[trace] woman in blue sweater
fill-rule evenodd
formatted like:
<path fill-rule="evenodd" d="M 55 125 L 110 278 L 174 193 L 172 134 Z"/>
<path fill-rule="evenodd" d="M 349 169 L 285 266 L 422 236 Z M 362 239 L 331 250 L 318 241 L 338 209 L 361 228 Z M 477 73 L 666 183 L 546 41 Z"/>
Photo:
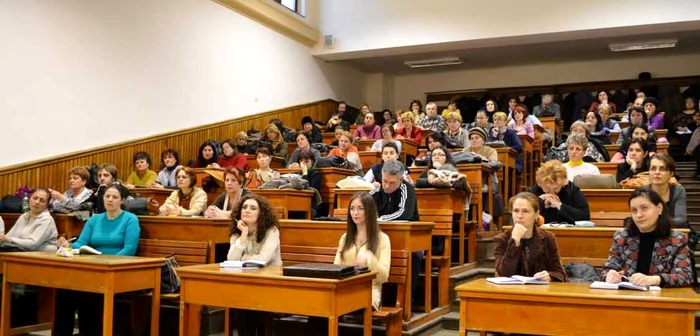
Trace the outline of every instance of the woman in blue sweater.
<path fill-rule="evenodd" d="M 69 246 L 74 249 L 87 245 L 105 254 L 111 255 L 134 256 L 137 252 L 140 235 L 140 229 L 138 218 L 133 214 L 122 209 L 129 193 L 122 185 L 114 184 L 107 188 L 104 194 L 105 213 L 93 215 L 87 222 L 77 241 L 70 245 L 64 237 L 59 238 L 58 245 L 64 247 Z M 57 305 L 55 311 L 55 335 L 61 336 L 68 335 L 73 335 L 75 310 L 77 310 L 80 335 L 100 335 L 102 330 L 103 295 L 99 294 L 67 290 L 58 290 L 56 296 Z"/>

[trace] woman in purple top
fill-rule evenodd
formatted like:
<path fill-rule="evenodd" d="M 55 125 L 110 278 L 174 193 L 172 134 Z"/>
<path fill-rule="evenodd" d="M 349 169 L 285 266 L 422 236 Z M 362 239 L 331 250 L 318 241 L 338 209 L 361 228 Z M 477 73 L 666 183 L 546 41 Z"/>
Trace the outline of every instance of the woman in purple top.
<path fill-rule="evenodd" d="M 381 128 L 375 124 L 374 114 L 370 112 L 365 115 L 364 120 L 364 125 L 358 127 L 355 132 L 353 136 L 354 138 L 362 140 L 376 140 L 382 138 L 381 133 Z"/>
<path fill-rule="evenodd" d="M 648 126 L 654 129 L 664 129 L 664 115 L 658 109 L 658 100 L 652 97 L 648 97 L 643 101 L 643 106 L 647 115 L 647 126 Z"/>

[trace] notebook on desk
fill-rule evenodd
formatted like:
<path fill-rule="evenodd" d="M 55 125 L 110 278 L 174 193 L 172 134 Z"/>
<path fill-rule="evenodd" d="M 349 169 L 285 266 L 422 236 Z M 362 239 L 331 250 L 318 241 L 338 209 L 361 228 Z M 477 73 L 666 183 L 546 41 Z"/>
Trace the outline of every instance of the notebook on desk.
<path fill-rule="evenodd" d="M 549 282 L 533 277 L 529 277 L 517 275 L 514 275 L 510 277 L 494 277 L 486 278 L 486 281 L 496 284 L 507 285 L 519 285 L 530 284 L 545 285 L 549 284 Z"/>
<path fill-rule="evenodd" d="M 267 264 L 263 261 L 257 260 L 253 260 L 239 261 L 235 260 L 231 261 L 228 260 L 220 263 L 220 268 L 260 268 L 265 266 Z"/>
<path fill-rule="evenodd" d="M 594 289 L 615 289 L 613 290 L 622 289 L 629 289 L 643 291 L 654 290 L 658 290 L 659 286 L 653 286 L 649 287 L 636 285 L 630 282 L 610 283 L 605 282 L 601 281 L 596 281 L 591 284 L 589 288 Z"/>

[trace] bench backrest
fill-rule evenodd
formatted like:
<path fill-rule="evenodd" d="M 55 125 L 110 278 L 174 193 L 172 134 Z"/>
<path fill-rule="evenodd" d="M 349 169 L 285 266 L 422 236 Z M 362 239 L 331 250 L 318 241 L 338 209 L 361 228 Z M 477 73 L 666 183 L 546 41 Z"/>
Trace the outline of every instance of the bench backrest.
<path fill-rule="evenodd" d="M 331 264 L 335 261 L 336 247 L 319 247 L 309 246 L 287 245 L 281 245 L 281 254 L 284 265 L 289 265 L 314 262 L 319 263 L 327 263 Z M 408 261 L 409 253 L 405 251 L 395 250 L 391 250 L 391 264 L 388 282 L 393 283 L 402 284 L 406 283 Z"/>
<path fill-rule="evenodd" d="M 175 258 L 180 266 L 203 264 L 207 264 L 208 242 L 168 240 L 152 239 L 140 239 L 137 256 L 150 257 L 166 257 L 174 254 Z"/>

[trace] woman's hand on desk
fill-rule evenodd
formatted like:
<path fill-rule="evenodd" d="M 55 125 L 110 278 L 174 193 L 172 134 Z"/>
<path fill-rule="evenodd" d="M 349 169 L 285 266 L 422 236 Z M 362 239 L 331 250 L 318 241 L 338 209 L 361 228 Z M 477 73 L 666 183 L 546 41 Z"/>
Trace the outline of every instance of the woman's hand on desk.
<path fill-rule="evenodd" d="M 164 189 L 164 186 L 158 183 L 154 182 L 149 185 L 149 188 L 160 189 Z"/>
<path fill-rule="evenodd" d="M 606 275 L 605 282 L 610 283 L 618 283 L 622 281 L 622 273 L 624 272 L 619 272 L 615 270 L 610 270 Z"/>
<path fill-rule="evenodd" d="M 2 233 L 0 233 L 0 241 L 7 241 L 8 239 L 6 235 Z"/>
<path fill-rule="evenodd" d="M 214 218 L 219 218 L 228 217 L 226 212 L 218 208 L 217 206 L 211 205 L 205 210 L 204 215 L 205 217 Z"/>
<path fill-rule="evenodd" d="M 541 271 L 534 274 L 533 277 L 544 281 L 551 282 L 551 278 L 548 272 L 549 271 L 543 270 L 545 271 Z"/>
<path fill-rule="evenodd" d="M 65 238 L 66 237 L 59 237 L 57 241 L 57 246 L 60 247 L 68 247 L 69 245 L 68 239 L 67 241 Z"/>
<path fill-rule="evenodd" d="M 641 273 L 635 273 L 630 276 L 629 277 L 629 281 L 635 285 L 648 287 L 649 286 L 656 286 L 660 285 L 660 277 L 658 276 L 648 276 Z"/>

